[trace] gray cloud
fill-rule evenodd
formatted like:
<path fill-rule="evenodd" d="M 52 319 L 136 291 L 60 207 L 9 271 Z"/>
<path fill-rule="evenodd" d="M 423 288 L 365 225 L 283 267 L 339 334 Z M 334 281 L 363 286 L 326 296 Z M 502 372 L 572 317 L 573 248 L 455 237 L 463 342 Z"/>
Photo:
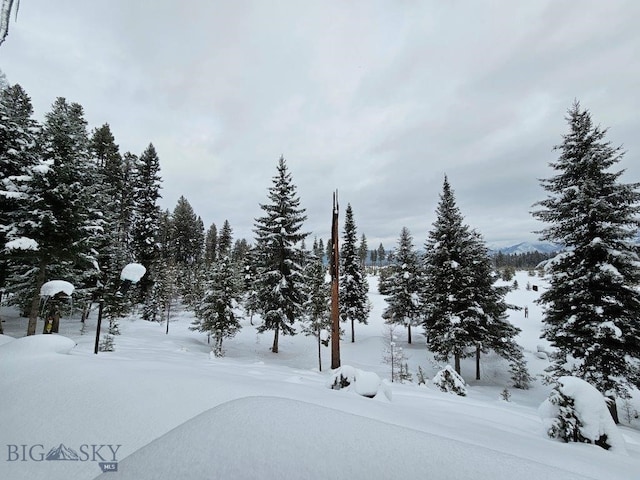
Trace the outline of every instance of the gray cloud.
<path fill-rule="evenodd" d="M 338 187 L 343 210 L 351 202 L 359 229 L 374 243 L 392 247 L 403 225 L 409 227 L 420 246 L 433 221 L 444 174 L 448 175 L 466 220 L 489 241 L 517 241 L 536 238 L 531 232 L 541 227 L 529 215 L 533 203 L 545 197 L 537 180 L 551 174 L 547 164 L 556 157 L 552 149 L 566 129 L 564 114 L 575 97 L 594 113 L 594 121 L 610 127 L 609 140 L 627 148 L 625 181 L 637 181 L 640 168 L 634 160 L 640 150 L 638 115 L 640 72 L 637 55 L 640 39 L 635 23 L 640 13 L 637 1 L 580 2 L 579 9 L 574 1 L 492 2 L 379 2 L 148 1 L 29 0 L 22 3 L 19 16 L 0 52 L 0 64 L 10 82 L 19 83 L 31 94 L 38 117 L 42 117 L 57 95 L 82 104 L 92 128 L 108 121 L 122 150 L 140 153 L 152 141 L 159 152 L 164 180 L 163 207 L 172 209 L 179 196 L 184 194 L 207 225 L 229 219 L 238 237 L 252 238 L 252 223 L 266 197 L 279 155 L 285 155 L 308 216 L 307 230 L 323 238 L 328 237 L 331 194 Z"/>

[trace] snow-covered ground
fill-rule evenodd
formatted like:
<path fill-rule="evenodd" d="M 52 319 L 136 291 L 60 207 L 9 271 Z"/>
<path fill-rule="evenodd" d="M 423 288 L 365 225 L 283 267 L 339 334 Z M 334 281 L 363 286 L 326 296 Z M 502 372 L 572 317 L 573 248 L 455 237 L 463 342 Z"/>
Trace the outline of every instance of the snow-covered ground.
<path fill-rule="evenodd" d="M 616 453 L 588 444 L 564 444 L 547 438 L 538 409 L 551 389 L 537 381 L 529 391 L 511 389 L 507 364 L 490 354 L 482 359 L 482 380 L 474 382 L 474 359 L 463 360 L 463 375 L 468 382 L 468 397 L 459 397 L 412 383 L 390 385 L 392 400 L 383 395 L 370 399 L 347 390 L 334 391 L 325 386 L 331 377 L 329 349 L 323 347 L 323 372 L 318 371 L 315 339 L 303 336 L 281 337 L 279 354 L 271 354 L 272 333 L 258 334 L 247 318 L 236 338 L 225 341 L 226 358 L 211 358 L 205 335 L 188 330 L 193 315 L 176 307 L 173 311 L 168 336 L 163 325 L 145 322 L 133 316 L 122 321 L 115 352 L 94 355 L 95 313 L 90 317 L 86 334 L 81 336 L 78 318 L 62 319 L 60 334 L 13 339 L 0 335 L 0 479 L 205 479 L 326 479 L 378 479 L 401 478 L 458 479 L 640 479 L 640 424 L 619 427 L 626 449 Z M 376 278 L 370 277 L 372 311 L 369 325 L 356 325 L 356 343 L 342 342 L 342 363 L 390 379 L 390 367 L 382 361 L 388 336 L 380 316 L 386 302 L 377 292 Z M 541 373 L 549 362 L 536 352 L 550 347 L 539 338 L 541 313 L 534 301 L 545 286 L 544 280 L 518 272 L 519 290 L 509 294 L 507 301 L 528 309 L 528 319 L 522 311 L 513 311 L 510 319 L 524 331 L 520 336 L 532 374 Z M 440 368 L 427 354 L 420 329 L 414 329 L 413 345 L 406 345 L 406 332 L 397 328 L 397 344 L 403 346 L 414 381 L 420 365 L 431 379 Z M 1 310 L 6 334 L 21 338 L 26 331 L 26 319 L 18 319 L 10 309 Z M 508 386 L 512 401 L 500 400 L 500 392 Z M 540 290 L 526 290 L 527 281 Z M 57 461 L 45 459 L 50 452 Z"/>

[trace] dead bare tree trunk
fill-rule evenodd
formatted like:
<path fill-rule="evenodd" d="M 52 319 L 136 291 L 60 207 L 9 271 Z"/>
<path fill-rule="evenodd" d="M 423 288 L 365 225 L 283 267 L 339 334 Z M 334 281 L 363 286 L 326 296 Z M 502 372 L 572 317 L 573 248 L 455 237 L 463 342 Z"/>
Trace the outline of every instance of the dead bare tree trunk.
<path fill-rule="evenodd" d="M 332 294 L 331 299 L 331 343 L 332 347 L 331 368 L 334 369 L 339 368 L 341 364 L 340 357 L 340 336 L 339 313 L 339 258 L 338 237 L 339 229 L 338 222 L 339 210 L 338 195 L 336 190 L 333 196 L 332 225 L 332 252 L 330 264 L 331 266 L 331 290 Z"/>

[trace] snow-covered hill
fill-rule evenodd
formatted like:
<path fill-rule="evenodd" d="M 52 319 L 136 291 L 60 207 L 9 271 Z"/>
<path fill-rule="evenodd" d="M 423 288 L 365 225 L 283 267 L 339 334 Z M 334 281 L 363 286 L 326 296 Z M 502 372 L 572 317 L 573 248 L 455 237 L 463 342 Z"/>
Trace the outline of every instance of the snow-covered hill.
<path fill-rule="evenodd" d="M 481 381 L 474 381 L 473 359 L 463 360 L 463 374 L 469 382 L 467 397 L 459 397 L 412 383 L 390 385 L 392 399 L 381 394 L 372 400 L 344 390 L 327 389 L 329 349 L 322 349 L 325 371 L 319 372 L 315 339 L 301 335 L 281 338 L 279 355 L 270 353 L 271 334 L 256 334 L 257 319 L 244 321 L 240 334 L 225 343 L 226 358 L 211 358 L 205 335 L 188 330 L 193 315 L 177 308 L 166 336 L 165 326 L 140 320 L 133 316 L 123 321 L 115 352 L 93 355 L 93 331 L 81 336 L 78 318 L 63 321 L 60 334 L 13 339 L 0 335 L 0 442 L 5 452 L 0 457 L 0 479 L 137 479 L 327 479 L 368 479 L 409 478 L 454 479 L 636 479 L 640 470 L 640 424 L 619 427 L 626 444 L 626 453 L 607 452 L 593 445 L 560 443 L 546 437 L 537 409 L 550 390 L 538 381 L 527 391 L 511 389 L 506 364 L 494 355 L 483 356 Z M 389 337 L 380 317 L 385 301 L 377 292 L 376 277 L 370 280 L 373 309 L 369 325 L 356 325 L 356 343 L 342 342 L 342 363 L 389 378 L 391 369 L 382 359 Z M 536 353 L 550 348 L 540 337 L 540 308 L 533 302 L 545 287 L 544 280 L 518 271 L 519 289 L 509 294 L 508 302 L 529 309 L 528 319 L 522 311 L 513 311 L 510 320 L 523 329 L 518 341 L 524 346 L 532 373 L 541 373 L 549 362 Z M 405 332 L 398 329 L 396 343 L 404 349 L 413 378 L 419 365 L 431 378 L 440 367 L 425 351 L 423 335 L 414 331 L 414 344 L 407 345 Z M 26 319 L 13 318 L 3 309 L 5 331 L 17 337 L 26 332 Z M 76 452 L 78 461 L 46 460 L 47 451 Z M 505 386 L 512 394 L 510 403 L 499 398 Z M 89 321 L 89 330 L 95 329 L 95 314 Z M 538 292 L 526 288 L 527 283 L 538 286 Z"/>
<path fill-rule="evenodd" d="M 547 242 L 521 242 L 514 245 L 505 245 L 495 244 L 489 245 L 489 249 L 494 252 L 501 252 L 505 254 L 519 254 L 536 252 L 545 253 L 550 253 L 558 251 L 562 248 L 558 246 Z"/>

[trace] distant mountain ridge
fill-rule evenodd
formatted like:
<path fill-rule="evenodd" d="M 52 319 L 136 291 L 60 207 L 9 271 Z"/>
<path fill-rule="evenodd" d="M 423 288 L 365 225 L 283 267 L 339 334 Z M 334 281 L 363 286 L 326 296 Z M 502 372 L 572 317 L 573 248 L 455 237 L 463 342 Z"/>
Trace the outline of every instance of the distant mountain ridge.
<path fill-rule="evenodd" d="M 546 242 L 521 242 L 514 245 L 497 247 L 499 246 L 490 246 L 490 251 L 496 253 L 500 252 L 504 254 L 521 254 L 537 252 L 546 254 L 558 251 L 562 249 L 560 246 Z"/>

